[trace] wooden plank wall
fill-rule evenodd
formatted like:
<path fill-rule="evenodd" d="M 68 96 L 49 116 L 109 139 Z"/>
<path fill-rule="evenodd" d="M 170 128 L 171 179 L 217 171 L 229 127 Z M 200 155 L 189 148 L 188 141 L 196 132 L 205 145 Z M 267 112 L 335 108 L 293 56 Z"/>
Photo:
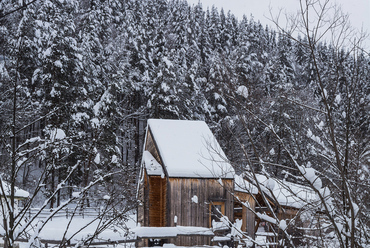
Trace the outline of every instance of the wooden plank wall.
<path fill-rule="evenodd" d="M 149 207 L 148 209 L 149 203 L 149 196 L 148 194 L 149 190 L 148 179 L 145 168 L 143 171 L 143 181 L 139 183 L 138 197 L 139 203 L 137 211 L 137 222 L 142 226 L 148 226 L 149 224 Z M 137 248 L 138 247 L 147 247 L 148 245 L 148 240 L 141 240 L 136 243 Z"/>
<path fill-rule="evenodd" d="M 139 183 L 138 187 L 138 198 L 139 204 L 137 210 L 137 222 L 142 226 L 148 226 L 149 222 L 149 216 L 148 218 L 149 211 L 149 207 L 148 209 L 149 203 L 149 185 L 148 178 L 145 168 L 143 171 L 142 181 Z"/>
<path fill-rule="evenodd" d="M 144 206 L 145 202 L 144 187 L 145 187 L 144 182 L 142 182 L 137 186 L 139 187 L 138 192 L 138 198 L 139 204 L 137 208 L 137 223 L 138 223 L 142 226 L 144 226 L 145 225 L 144 220 L 144 211 L 145 207 Z"/>
<path fill-rule="evenodd" d="M 242 206 L 242 219 L 243 223 L 241 229 L 243 231 L 247 232 L 250 237 L 254 238 L 255 234 L 255 216 L 253 212 L 248 209 L 244 206 Z M 253 210 L 254 208 L 255 210 L 255 201 L 253 197 L 249 194 L 244 192 L 235 192 L 235 196 L 239 198 L 239 201 L 244 202 L 248 202 Z M 237 200 L 235 200 L 235 206 L 239 206 L 242 204 L 238 204 Z"/>
<path fill-rule="evenodd" d="M 166 207 L 167 183 L 166 178 L 162 178 L 159 176 L 150 176 L 149 179 L 149 226 L 156 227 L 162 227 L 166 226 Z"/>
<path fill-rule="evenodd" d="M 142 226 L 148 226 L 149 224 L 149 182 L 148 177 L 146 172 L 145 170 L 144 179 L 144 204 L 143 202 L 144 210 L 144 215 L 143 220 L 144 218 L 144 225 Z"/>
<path fill-rule="evenodd" d="M 284 207 L 284 210 L 283 210 L 280 208 L 277 216 L 279 220 L 285 219 L 284 220 L 290 219 L 289 220 L 294 218 L 297 214 L 299 210 L 294 208 Z"/>
<path fill-rule="evenodd" d="M 167 216 L 168 226 L 175 226 L 174 219 L 177 215 L 177 225 L 186 226 L 194 226 L 209 227 L 209 203 L 212 201 L 218 201 L 225 202 L 225 215 L 233 222 L 233 199 L 232 195 L 229 191 L 233 191 L 233 180 L 226 179 L 222 180 L 224 186 L 221 186 L 217 180 L 213 179 L 183 178 L 168 178 L 168 197 L 169 201 L 168 205 Z M 184 246 L 188 246 L 210 244 L 210 237 L 180 237 L 173 241 L 177 245 Z M 198 203 L 193 202 L 192 199 L 196 195 L 198 199 Z"/>
<path fill-rule="evenodd" d="M 146 201 L 147 204 L 144 204 L 144 226 L 156 226 L 160 227 L 162 226 L 166 226 L 166 222 L 167 190 L 167 179 L 159 176 L 150 176 L 145 178 L 146 182 L 145 195 L 147 196 Z M 144 150 L 149 151 L 157 161 L 159 163 L 163 166 L 163 164 L 151 132 L 149 129 L 147 132 L 146 142 Z"/>

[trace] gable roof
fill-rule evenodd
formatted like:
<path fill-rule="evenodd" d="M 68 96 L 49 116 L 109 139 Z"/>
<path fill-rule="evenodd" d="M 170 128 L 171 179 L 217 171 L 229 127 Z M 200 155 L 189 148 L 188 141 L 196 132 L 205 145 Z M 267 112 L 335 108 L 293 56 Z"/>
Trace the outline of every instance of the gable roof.
<path fill-rule="evenodd" d="M 231 165 L 228 161 L 218 142 L 207 125 L 204 121 L 175 120 L 153 119 L 148 119 L 147 136 L 150 131 L 163 164 L 164 170 L 170 177 L 210 178 L 233 178 L 234 171 Z M 148 157 L 147 154 L 143 156 Z"/>

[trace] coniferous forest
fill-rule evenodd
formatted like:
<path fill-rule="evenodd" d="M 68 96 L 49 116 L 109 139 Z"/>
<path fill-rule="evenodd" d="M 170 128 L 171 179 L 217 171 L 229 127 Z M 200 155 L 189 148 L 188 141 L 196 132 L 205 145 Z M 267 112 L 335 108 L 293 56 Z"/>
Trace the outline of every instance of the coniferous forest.
<path fill-rule="evenodd" d="M 185 0 L 59 0 L 26 1 L 2 0 L 0 4 L 0 162 L 1 179 L 35 194 L 31 204 L 38 206 L 58 207 L 68 198 L 79 198 L 84 205 L 93 205 L 106 194 L 112 195 L 117 204 L 134 206 L 137 180 L 147 118 L 204 120 L 210 127 L 238 173 L 253 170 L 316 188 L 319 193 L 322 186 L 330 188 L 332 198 L 326 209 L 336 222 L 342 222 L 353 244 L 361 245 L 369 242 L 370 115 L 370 62 L 369 51 L 363 50 L 356 45 L 340 45 L 306 34 L 293 36 L 282 30 L 262 26 L 259 21 L 247 16 L 237 19 L 234 15 L 215 8 L 204 9 L 201 5 L 190 6 Z M 307 178 L 302 168 L 312 168 L 321 179 L 319 187 Z M 73 195 L 76 191 L 81 192 L 80 196 Z"/>

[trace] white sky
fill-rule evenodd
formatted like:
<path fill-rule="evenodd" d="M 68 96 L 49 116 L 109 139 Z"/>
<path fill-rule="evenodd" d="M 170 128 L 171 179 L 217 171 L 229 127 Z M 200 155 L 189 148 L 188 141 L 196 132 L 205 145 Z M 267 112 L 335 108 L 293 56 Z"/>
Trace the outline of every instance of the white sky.
<path fill-rule="evenodd" d="M 219 9 L 224 8 L 226 14 L 229 10 L 240 20 L 245 13 L 248 19 L 253 15 L 255 21 L 259 20 L 264 25 L 269 25 L 273 26 L 271 21 L 267 20 L 270 16 L 269 9 L 271 5 L 273 15 L 276 15 L 280 9 L 284 12 L 290 13 L 295 12 L 299 9 L 299 0 L 187 0 L 189 4 L 196 4 L 200 1 L 202 3 L 204 11 L 205 10 L 213 5 Z M 350 15 L 350 21 L 352 26 L 358 29 L 362 28 L 370 34 L 370 0 L 333 0 L 333 4 L 335 2 L 341 6 L 343 11 Z"/>

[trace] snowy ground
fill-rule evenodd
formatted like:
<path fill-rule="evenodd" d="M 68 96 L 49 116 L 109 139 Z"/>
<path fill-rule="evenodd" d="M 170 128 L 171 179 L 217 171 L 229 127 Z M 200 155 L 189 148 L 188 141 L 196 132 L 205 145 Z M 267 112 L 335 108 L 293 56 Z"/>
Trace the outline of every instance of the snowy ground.
<path fill-rule="evenodd" d="M 95 220 L 95 217 L 84 216 L 86 217 L 79 216 L 75 216 L 72 221 L 68 218 L 60 216 L 62 217 L 55 217 L 50 221 L 48 221 L 43 229 L 39 234 L 38 237 L 43 240 L 47 240 L 58 241 L 62 240 L 64 235 L 69 238 L 73 236 L 71 240 L 71 244 L 74 244 L 89 236 L 93 234 L 99 224 L 99 220 Z M 104 231 L 98 235 L 98 238 L 94 240 L 94 242 L 117 241 L 126 240 L 133 237 L 125 235 L 126 231 L 122 227 L 125 226 L 130 229 L 136 228 L 136 215 L 132 214 L 123 226 L 112 226 Z M 111 245 L 109 246 L 105 245 L 100 247 L 134 247 L 134 243 L 123 243 L 115 246 Z M 31 246 L 26 242 L 19 242 L 21 248 L 28 248 Z M 34 222 L 33 228 L 36 229 L 36 224 L 41 224 L 43 220 L 43 217 Z M 53 244 L 49 244 L 48 247 L 53 247 Z M 29 233 L 33 233 L 31 229 Z M 2 229 L 1 233 L 5 232 Z M 99 247 L 99 246 L 94 245 L 94 247 Z"/>
<path fill-rule="evenodd" d="M 39 233 L 38 237 L 43 240 L 59 241 L 63 239 L 64 235 L 68 238 L 72 237 L 71 244 L 75 244 L 84 239 L 85 239 L 93 234 L 99 224 L 99 220 L 96 220 L 94 216 L 76 216 L 71 220 L 65 216 L 62 215 L 57 217 L 53 217 L 51 221 L 47 222 L 43 230 Z M 124 240 L 132 240 L 136 238 L 136 235 L 148 237 L 152 234 L 156 237 L 160 236 L 159 232 L 165 232 L 167 236 L 172 233 L 174 237 L 179 233 L 183 234 L 189 232 L 193 233 L 194 232 L 201 233 L 212 232 L 209 228 L 197 229 L 194 227 L 180 227 L 182 226 L 168 228 L 172 230 L 161 230 L 153 228 L 137 227 L 136 224 L 136 214 L 131 214 L 126 222 L 120 226 L 112 226 L 99 234 L 97 239 L 93 242 L 121 241 Z M 93 247 L 105 247 L 128 248 L 135 247 L 135 243 L 121 243 L 114 245 L 93 245 Z M 256 241 L 261 245 L 266 244 L 266 234 L 261 236 L 257 237 Z M 26 242 L 19 242 L 20 248 L 29 248 L 30 244 Z M 44 219 L 42 217 L 34 222 L 33 228 L 36 229 L 36 224 L 41 224 Z M 48 247 L 58 247 L 58 245 L 53 243 L 48 243 Z M 166 244 L 165 247 L 170 248 L 177 247 L 171 244 Z M 260 227 L 257 233 L 262 233 L 265 231 Z M 127 230 L 130 229 L 129 235 L 127 235 Z M 34 232 L 30 228 L 29 233 Z M 0 230 L 2 235 L 4 230 Z"/>

